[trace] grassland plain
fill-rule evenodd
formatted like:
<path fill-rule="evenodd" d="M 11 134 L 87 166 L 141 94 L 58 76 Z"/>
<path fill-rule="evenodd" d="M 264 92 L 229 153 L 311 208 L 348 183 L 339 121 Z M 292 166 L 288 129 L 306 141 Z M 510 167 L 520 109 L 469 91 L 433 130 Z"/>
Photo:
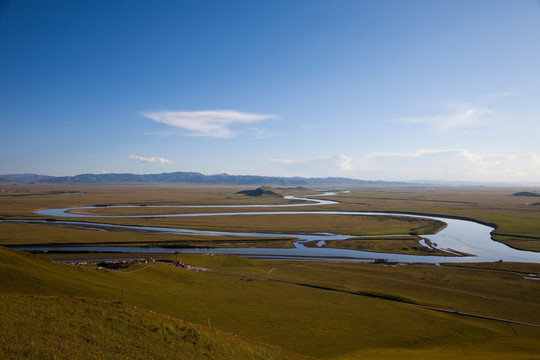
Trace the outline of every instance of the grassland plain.
<path fill-rule="evenodd" d="M 243 216 L 171 218 L 152 218 L 155 213 L 174 213 L 230 211 L 230 208 L 154 208 L 142 206 L 134 208 L 113 208 L 101 207 L 91 212 L 126 214 L 148 214 L 148 218 L 106 218 L 107 223 L 141 226 L 148 225 L 167 227 L 185 227 L 193 229 L 250 232 L 329 232 L 358 235 L 405 234 L 412 232 L 420 234 L 434 232 L 443 225 L 439 222 L 434 220 L 388 217 L 376 217 L 337 215 L 300 215 L 288 216 L 284 215 L 262 216 L 247 215 Z M 266 203 L 267 197 L 251 197 L 238 194 L 238 187 L 162 186 L 110 186 L 80 187 L 64 189 L 56 186 L 42 188 L 30 185 L 22 185 L 6 192 L 14 196 L 2 199 L 4 206 L 0 215 L 5 219 L 21 219 L 44 218 L 32 212 L 37 209 L 46 208 L 97 205 L 145 205 L 254 204 Z M 107 234 L 99 234 L 95 231 L 83 232 L 71 229 L 50 229 L 55 223 L 51 222 L 41 230 L 39 238 L 34 237 L 35 229 L 27 225 L 2 223 L 0 227 L 5 235 L 0 237 L 0 245 L 27 244 L 79 244 L 88 243 L 111 244 L 164 245 L 211 247 L 222 246 L 291 247 L 291 240 L 283 239 L 244 238 L 220 237 L 197 237 L 186 235 L 181 236 L 130 234 L 117 235 Z M 392 251 L 412 254 L 425 252 L 402 246 L 392 246 Z M 276 193 L 313 193 L 313 190 L 296 189 L 275 189 Z M 280 203 L 287 205 L 295 202 L 273 196 L 269 198 L 273 204 Z M 89 221 L 104 222 L 103 218 L 90 218 Z M 234 209 L 247 211 L 252 209 Z"/>
<path fill-rule="evenodd" d="M 245 246 L 258 247 L 292 247 L 292 239 L 280 238 L 273 239 L 253 237 L 248 238 L 229 236 L 210 236 L 182 235 L 138 233 L 116 231 L 112 232 L 104 231 L 94 231 L 71 228 L 63 226 L 54 222 L 50 222 L 40 225 L 13 223 L 0 223 L 0 245 L 6 246 L 21 245 L 78 245 L 91 244 L 105 246 L 112 245 L 163 246 L 188 247 L 192 246 L 201 247 L 225 247 L 230 246 L 241 247 Z"/>
<path fill-rule="evenodd" d="M 327 198 L 338 201 L 338 204 L 310 208 L 310 210 L 363 211 L 396 211 L 466 217 L 498 226 L 493 235 L 494 239 L 519 249 L 540 251 L 540 207 L 534 205 L 537 201 L 533 198 L 511 195 L 517 192 L 531 189 L 517 188 L 463 187 L 455 188 L 395 187 L 367 186 L 348 189 L 351 193 L 341 193 Z M 291 204 L 291 201 L 274 197 L 263 198 L 246 196 L 236 193 L 246 188 L 235 186 L 154 185 L 62 185 L 40 184 L 2 184 L 3 195 L 12 197 L 0 198 L 0 218 L 43 218 L 33 213 L 35 209 L 101 205 L 208 205 L 215 204 L 226 205 L 241 204 L 250 205 L 262 203 L 268 204 Z M 275 192 L 284 195 L 309 195 L 313 190 L 301 188 L 277 188 Z M 226 208 L 198 208 L 194 209 L 169 209 L 168 212 L 226 212 L 231 210 Z M 140 225 L 148 224 L 148 219 L 107 219 L 112 223 Z M 177 226 L 176 219 L 159 219 L 153 218 L 151 223 L 166 226 Z M 232 224 L 238 228 L 249 228 L 249 221 L 240 225 L 236 219 Z M 154 210 L 150 208 L 137 210 L 149 212 L 149 218 Z M 236 212 L 251 211 L 255 209 L 235 209 Z M 271 208 L 264 211 L 283 210 L 288 208 Z M 127 210 L 117 209 L 113 211 L 137 211 L 133 209 Z M 109 208 L 96 211 L 111 211 Z M 93 221 L 103 221 L 96 217 Z M 191 219 L 200 222 L 205 220 Z"/>
<path fill-rule="evenodd" d="M 133 340 L 134 334 L 126 330 L 130 323 L 168 321 L 158 333 L 168 334 L 165 328 L 176 329 L 156 343 L 155 352 L 175 353 L 168 340 L 184 336 L 182 325 L 199 331 L 201 338 L 210 339 L 214 336 L 203 330 L 216 332 L 215 348 L 231 349 L 227 334 L 236 333 L 243 345 L 263 343 L 272 345 L 255 351 L 272 352 L 274 358 L 294 358 L 296 353 L 326 359 L 376 358 L 381 359 L 484 359 L 489 357 L 511 359 L 540 359 L 540 328 L 433 311 L 410 305 L 417 304 L 536 324 L 540 323 L 540 282 L 527 279 L 522 274 L 540 272 L 535 264 L 496 264 L 453 267 L 438 267 L 425 265 L 391 266 L 355 263 L 333 263 L 256 261 L 229 256 L 182 255 L 181 261 L 213 270 L 202 273 L 180 270 L 164 263 L 136 266 L 120 271 L 69 266 L 4 249 L 0 251 L 0 296 L 3 310 L 0 314 L 10 335 L 0 347 L 4 351 L 20 351 L 6 347 L 20 336 L 21 358 L 51 354 L 45 345 L 35 345 L 45 341 L 70 351 L 91 351 L 93 330 L 111 326 L 107 316 L 120 323 L 109 335 L 113 338 Z M 370 187 L 355 189 L 335 197 L 341 203 L 309 209 L 330 210 L 407 211 L 472 217 L 485 222 L 495 219 L 502 221 L 497 230 L 509 238 L 535 246 L 538 226 L 538 207 L 528 207 L 524 198 L 512 197 L 513 189 L 446 189 L 386 188 Z M 239 187 L 157 186 L 88 186 L 10 185 L 5 194 L 10 198 L 0 198 L 0 216 L 5 219 L 42 218 L 31 211 L 40 208 L 55 208 L 101 204 L 122 205 L 127 204 L 184 205 L 207 204 L 257 204 L 262 200 L 235 194 Z M 175 237 L 164 235 L 112 233 L 45 226 L 1 223 L 0 240 L 4 243 L 104 243 L 155 242 L 176 241 Z M 64 321 L 65 328 L 53 326 L 46 337 L 36 334 L 32 345 L 32 314 L 46 314 L 37 323 L 62 319 L 58 309 L 65 309 L 74 321 Z M 303 218 L 308 224 L 283 223 L 280 232 L 310 226 L 318 222 Z M 118 223 L 155 224 L 153 219 L 110 219 Z M 340 218 L 336 228 L 356 229 Z M 280 189 L 282 194 L 297 194 L 305 189 Z M 73 344 L 66 342 L 65 333 L 76 335 Z M 21 320 L 8 317 L 7 313 L 21 313 Z M 285 199 L 271 198 L 263 201 L 288 203 Z M 134 326 L 143 335 L 152 329 Z M 29 331 L 29 336 L 17 335 L 20 329 Z M 62 195 L 66 190 L 84 193 Z M 178 226 L 173 220 L 162 225 Z M 152 319 L 144 318 L 151 309 Z M 78 307 L 89 309 L 76 313 Z M 503 211 L 508 200 L 508 212 Z"/>
<path fill-rule="evenodd" d="M 330 248 L 348 249 L 366 251 L 373 251 L 381 253 L 398 253 L 420 255 L 426 255 L 449 256 L 447 252 L 432 248 L 423 246 L 418 243 L 419 237 L 415 236 L 401 237 L 380 238 L 376 237 L 372 238 L 352 238 L 345 240 L 326 241 L 325 247 Z M 306 246 L 318 246 L 313 242 Z"/>
<path fill-rule="evenodd" d="M 388 211 L 409 212 L 470 218 L 481 222 L 495 225 L 496 229 L 493 234 L 494 239 L 517 249 L 540 251 L 540 207 L 534 205 L 535 198 L 516 196 L 511 195 L 523 189 L 518 188 L 470 187 L 449 188 L 445 187 L 428 189 L 421 187 L 401 187 L 397 188 L 375 187 L 352 189 L 351 192 L 328 197 L 326 198 L 340 201 L 340 205 L 328 205 L 328 209 L 338 208 L 342 210 L 367 211 Z"/>
<path fill-rule="evenodd" d="M 187 228 L 201 230 L 228 231 L 277 233 L 318 232 L 331 232 L 350 235 L 370 235 L 407 234 L 412 231 L 423 234 L 428 229 L 436 230 L 444 225 L 440 222 L 431 220 L 401 217 L 383 216 L 339 215 L 309 214 L 300 214 L 290 215 L 286 214 L 266 215 L 242 215 L 231 216 L 163 218 L 151 218 L 151 223 L 155 226 Z M 115 219 L 111 221 L 107 217 L 106 222 L 135 225 L 148 223 L 148 219 L 133 218 L 125 219 Z"/>

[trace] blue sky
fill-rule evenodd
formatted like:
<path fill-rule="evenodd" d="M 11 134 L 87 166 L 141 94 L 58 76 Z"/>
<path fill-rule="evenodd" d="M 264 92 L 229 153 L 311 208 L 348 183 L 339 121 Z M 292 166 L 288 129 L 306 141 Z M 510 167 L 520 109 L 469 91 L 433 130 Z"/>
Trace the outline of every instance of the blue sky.
<path fill-rule="evenodd" d="M 179 171 L 290 176 L 340 176 L 372 180 L 431 180 L 540 183 L 540 1 L 479 0 L 283 1 L 19 1 L 3 0 L 0 6 L 0 174 L 31 173 L 58 175 L 111 172 L 155 173 Z"/>

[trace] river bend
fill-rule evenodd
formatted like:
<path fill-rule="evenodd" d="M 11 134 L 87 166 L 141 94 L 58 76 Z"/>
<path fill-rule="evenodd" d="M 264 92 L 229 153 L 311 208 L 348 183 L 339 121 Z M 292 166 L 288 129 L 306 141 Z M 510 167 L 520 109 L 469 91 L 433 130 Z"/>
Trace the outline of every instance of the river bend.
<path fill-rule="evenodd" d="M 173 252 L 177 250 L 187 253 L 212 253 L 231 254 L 266 259 L 305 259 L 355 261 L 368 261 L 376 259 L 385 259 L 389 261 L 433 263 L 450 262 L 485 262 L 502 261 L 540 263 L 540 253 L 513 249 L 504 244 L 492 240 L 491 235 L 493 228 L 473 221 L 443 217 L 386 212 L 314 211 L 264 211 L 144 215 L 88 215 L 71 213 L 70 210 L 78 209 L 91 209 L 97 207 L 81 207 L 77 208 L 51 209 L 36 211 L 39 215 L 72 218 L 77 218 L 76 221 L 56 221 L 55 223 L 88 229 L 94 226 L 96 230 L 103 230 L 104 226 L 112 230 L 116 228 L 124 231 L 198 235 L 260 237 L 270 237 L 297 238 L 292 249 L 270 248 L 238 248 L 184 249 L 133 247 L 100 247 L 96 246 L 74 247 L 63 246 L 47 247 L 19 247 L 26 250 L 71 250 L 141 252 Z M 320 242 L 345 239 L 357 236 L 326 233 L 304 234 L 285 234 L 246 232 L 223 232 L 173 228 L 116 225 L 103 223 L 101 224 L 79 221 L 83 218 L 132 217 L 158 218 L 163 217 L 226 216 L 259 215 L 279 215 L 293 216 L 303 214 L 313 214 L 379 216 L 384 215 L 433 219 L 446 223 L 446 227 L 435 234 L 422 236 L 436 245 L 438 249 L 454 253 L 465 253 L 471 256 L 430 256 L 381 253 L 319 247 L 313 248 L 304 246 L 304 242 L 316 240 Z M 182 206 L 144 206 L 169 208 L 173 207 L 196 208 L 274 208 L 318 206 L 338 203 L 329 200 L 288 196 L 287 199 L 306 201 L 302 203 L 281 205 L 204 205 Z M 45 220 L 27 220 L 26 223 L 45 223 Z M 314 196 L 328 196 L 336 194 L 328 192 Z M 111 206 L 110 208 L 122 208 L 127 206 Z"/>

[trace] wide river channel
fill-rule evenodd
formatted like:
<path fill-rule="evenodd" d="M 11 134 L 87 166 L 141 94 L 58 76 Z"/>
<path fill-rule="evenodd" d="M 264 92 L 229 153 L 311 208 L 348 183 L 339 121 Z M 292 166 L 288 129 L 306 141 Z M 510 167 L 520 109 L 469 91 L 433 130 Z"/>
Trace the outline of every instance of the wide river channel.
<path fill-rule="evenodd" d="M 178 248 L 105 246 L 45 246 L 17 247 L 22 250 L 63 251 L 143 252 L 148 253 L 154 252 L 159 253 L 180 251 L 184 253 L 210 253 L 229 254 L 264 259 L 322 260 L 333 261 L 372 261 L 376 259 L 384 259 L 390 262 L 429 263 L 456 262 L 490 262 L 502 260 L 506 262 L 525 262 L 540 263 L 540 253 L 513 249 L 491 239 L 491 233 L 494 228 L 472 221 L 435 216 L 416 215 L 399 213 L 327 211 L 261 211 L 149 215 L 84 215 L 71 212 L 73 210 L 92 209 L 97 207 L 81 207 L 77 208 L 53 209 L 40 210 L 35 213 L 49 217 L 65 217 L 71 219 L 64 221 L 58 220 L 53 223 L 73 227 L 78 227 L 86 229 L 154 233 L 224 236 L 230 235 L 243 237 L 296 238 L 293 248 Z M 304 247 L 305 242 L 317 241 L 320 246 L 327 241 L 345 239 L 358 236 L 324 233 L 296 234 L 286 233 L 224 232 L 194 230 L 182 228 L 129 226 L 80 221 L 84 218 L 99 218 L 141 217 L 150 218 L 173 217 L 274 215 L 278 214 L 292 216 L 303 214 L 353 215 L 364 216 L 393 216 L 422 218 L 438 220 L 448 225 L 436 234 L 422 236 L 435 244 L 437 249 L 447 251 L 449 256 L 433 256 L 381 253 L 320 247 Z M 168 208 L 178 207 L 187 208 L 253 208 L 322 206 L 337 203 L 333 201 L 312 198 L 319 196 L 335 195 L 333 193 L 325 193 L 303 198 L 288 195 L 285 199 L 306 201 L 302 203 L 280 205 L 246 205 L 144 206 Z M 44 224 L 47 220 L 20 220 L 26 223 Z M 110 206 L 106 208 L 125 208 L 129 206 Z M 425 242 L 421 241 L 422 246 L 428 246 Z M 460 253 L 471 254 L 466 256 L 459 255 Z"/>

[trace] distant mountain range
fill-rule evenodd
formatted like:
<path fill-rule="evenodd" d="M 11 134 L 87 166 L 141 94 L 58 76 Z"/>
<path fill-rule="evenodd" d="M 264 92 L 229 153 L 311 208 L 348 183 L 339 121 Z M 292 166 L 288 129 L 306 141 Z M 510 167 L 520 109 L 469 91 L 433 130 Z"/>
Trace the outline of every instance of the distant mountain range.
<path fill-rule="evenodd" d="M 406 184 L 402 182 L 370 181 L 338 177 L 315 178 L 293 177 L 281 177 L 249 175 L 233 175 L 225 174 L 206 175 L 196 172 L 174 172 L 172 173 L 150 174 L 133 174 L 129 173 L 117 174 L 113 173 L 103 174 L 84 174 L 73 176 L 51 176 L 32 174 L 22 174 L 0 175 L 0 182 L 41 183 L 84 184 L 151 183 L 169 183 L 202 184 L 241 185 L 279 185 L 284 186 L 327 185 L 355 185 L 378 184 Z"/>

